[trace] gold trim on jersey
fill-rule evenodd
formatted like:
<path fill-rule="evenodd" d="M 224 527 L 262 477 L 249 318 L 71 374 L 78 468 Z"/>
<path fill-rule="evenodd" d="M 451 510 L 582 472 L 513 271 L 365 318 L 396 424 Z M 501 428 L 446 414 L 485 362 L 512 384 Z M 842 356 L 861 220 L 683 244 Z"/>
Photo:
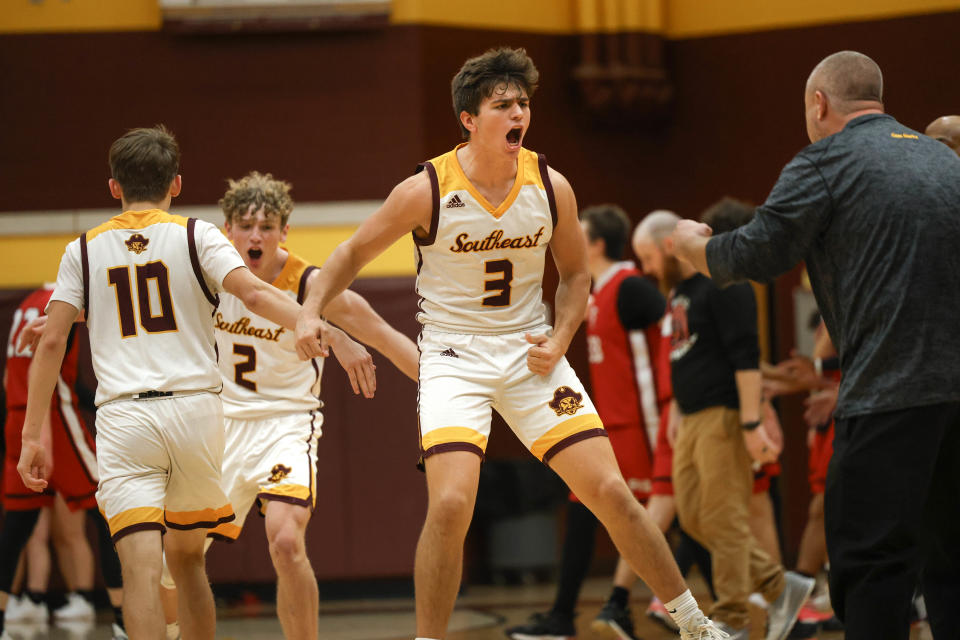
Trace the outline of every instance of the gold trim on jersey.
<path fill-rule="evenodd" d="M 299 288 L 300 280 L 303 273 L 311 264 L 282 246 L 280 248 L 287 251 L 288 255 L 284 265 L 280 273 L 272 283 L 273 286 L 281 290 L 291 291 L 297 293 Z"/>
<path fill-rule="evenodd" d="M 241 527 L 231 522 L 226 523 L 221 523 L 214 528 L 209 530 L 207 535 L 216 535 L 235 540 L 237 539 L 242 531 Z"/>
<path fill-rule="evenodd" d="M 433 447 L 442 444 L 461 442 L 470 443 L 485 451 L 487 443 L 487 438 L 482 434 L 468 427 L 463 427 L 456 426 L 452 427 L 444 427 L 432 430 L 421 436 L 421 447 L 423 451 L 427 451 Z"/>
<path fill-rule="evenodd" d="M 586 414 L 565 420 L 540 437 L 531 445 L 530 450 L 537 458 L 542 460 L 544 455 L 556 444 L 577 433 L 597 428 L 603 428 L 602 422 L 597 414 Z"/>
<path fill-rule="evenodd" d="M 184 217 L 176 215 L 157 209 L 140 211 L 126 211 L 120 215 L 116 216 L 92 229 L 86 233 L 88 244 L 95 237 L 106 231 L 115 230 L 142 229 L 158 223 L 174 223 L 186 227 L 188 219 Z"/>
<path fill-rule="evenodd" d="M 430 160 L 438 175 L 439 195 L 441 200 L 448 194 L 455 191 L 467 191 L 476 201 L 481 206 L 494 217 L 499 219 L 514 203 L 522 187 L 532 185 L 545 190 L 539 167 L 539 156 L 535 153 L 522 147 L 517 161 L 517 172 L 514 184 L 507 196 L 498 206 L 494 207 L 476 188 L 467 177 L 457 158 L 457 151 L 469 143 L 462 143 L 449 152 Z"/>

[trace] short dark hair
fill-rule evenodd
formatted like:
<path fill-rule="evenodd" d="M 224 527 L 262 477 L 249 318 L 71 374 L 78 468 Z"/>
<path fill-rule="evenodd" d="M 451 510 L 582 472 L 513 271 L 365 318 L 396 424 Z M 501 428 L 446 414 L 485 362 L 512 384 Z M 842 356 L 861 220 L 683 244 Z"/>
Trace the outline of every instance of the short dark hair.
<path fill-rule="evenodd" d="M 631 223 L 625 211 L 616 204 L 604 204 L 588 207 L 582 211 L 580 219 L 586 222 L 587 234 L 591 241 L 602 239 L 605 244 L 605 254 L 608 259 L 616 261 L 622 259 L 630 234 Z"/>
<path fill-rule="evenodd" d="M 744 225 L 751 221 L 755 212 L 755 207 L 743 201 L 730 197 L 724 197 L 704 211 L 701 217 L 701 221 L 710 226 L 715 234 L 731 231 Z"/>
<path fill-rule="evenodd" d="M 539 78 L 539 73 L 532 60 L 523 48 L 516 49 L 504 47 L 487 50 L 484 54 L 468 59 L 454 77 L 451 84 L 454 113 L 460 123 L 461 133 L 465 139 L 469 138 L 469 132 L 458 119 L 463 111 L 473 115 L 478 113 L 481 102 L 492 95 L 496 87 L 503 84 L 515 84 L 525 92 L 528 98 L 535 92 Z"/>
<path fill-rule="evenodd" d="M 130 130 L 111 145 L 109 153 L 109 165 L 113 179 L 119 183 L 126 201 L 131 202 L 159 202 L 165 198 L 175 177 L 178 173 L 180 154 L 178 145 L 173 135 L 161 124 L 151 128 L 139 128 Z"/>

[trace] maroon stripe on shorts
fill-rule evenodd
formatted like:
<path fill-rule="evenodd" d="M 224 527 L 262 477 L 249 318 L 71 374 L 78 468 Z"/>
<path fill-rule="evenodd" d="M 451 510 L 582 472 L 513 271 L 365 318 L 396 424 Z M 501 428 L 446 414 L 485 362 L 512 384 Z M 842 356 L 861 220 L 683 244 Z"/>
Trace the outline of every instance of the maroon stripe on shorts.
<path fill-rule="evenodd" d="M 452 442 L 437 444 L 422 452 L 421 458 L 424 459 L 434 454 L 452 451 L 466 451 L 474 453 L 479 456 L 481 460 L 485 460 L 485 453 L 480 447 L 474 444 L 465 442 Z"/>
<path fill-rule="evenodd" d="M 151 530 L 158 530 L 162 533 L 166 532 L 163 524 L 156 522 L 144 522 L 131 525 L 123 528 L 110 536 L 114 546 L 119 540 L 127 535 L 140 531 Z"/>
<path fill-rule="evenodd" d="M 579 432 L 571 435 L 552 446 L 544 455 L 542 460 L 544 464 L 548 464 L 550 459 L 558 453 L 569 446 L 578 442 L 594 437 L 602 436 L 607 437 L 607 433 L 605 429 L 601 428 L 595 428 Z"/>

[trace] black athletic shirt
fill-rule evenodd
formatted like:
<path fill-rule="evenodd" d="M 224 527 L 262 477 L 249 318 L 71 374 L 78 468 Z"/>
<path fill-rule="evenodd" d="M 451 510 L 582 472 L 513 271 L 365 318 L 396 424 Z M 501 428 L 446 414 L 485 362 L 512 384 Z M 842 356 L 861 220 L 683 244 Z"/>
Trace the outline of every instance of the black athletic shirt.
<path fill-rule="evenodd" d="M 670 300 L 670 319 L 673 336 L 671 351 L 671 378 L 674 396 L 682 413 L 689 414 L 711 407 L 720 406 L 737 409 L 739 404 L 735 375 L 736 371 L 757 369 L 759 365 L 759 352 L 755 295 L 749 283 L 738 284 L 722 289 L 707 277 L 697 274 L 677 285 Z"/>

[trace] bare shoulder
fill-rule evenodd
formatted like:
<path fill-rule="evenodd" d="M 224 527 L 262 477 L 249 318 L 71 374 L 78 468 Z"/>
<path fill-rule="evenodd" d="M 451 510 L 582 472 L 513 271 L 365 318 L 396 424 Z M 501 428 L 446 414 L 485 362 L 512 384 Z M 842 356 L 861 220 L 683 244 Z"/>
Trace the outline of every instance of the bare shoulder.
<path fill-rule="evenodd" d="M 548 175 L 553 189 L 558 211 L 558 224 L 566 219 L 571 219 L 576 220 L 578 212 L 576 199 L 571 185 L 564 175 L 551 167 L 548 167 Z"/>
<path fill-rule="evenodd" d="M 420 172 L 405 179 L 395 186 L 388 197 L 381 210 L 384 214 L 393 219 L 404 221 L 408 231 L 419 227 L 428 230 L 433 210 L 433 196 L 431 183 L 426 172 Z"/>
<path fill-rule="evenodd" d="M 551 183 L 555 191 L 562 190 L 568 190 L 572 192 L 572 187 L 564 175 L 552 167 L 548 165 L 548 175 Z"/>

